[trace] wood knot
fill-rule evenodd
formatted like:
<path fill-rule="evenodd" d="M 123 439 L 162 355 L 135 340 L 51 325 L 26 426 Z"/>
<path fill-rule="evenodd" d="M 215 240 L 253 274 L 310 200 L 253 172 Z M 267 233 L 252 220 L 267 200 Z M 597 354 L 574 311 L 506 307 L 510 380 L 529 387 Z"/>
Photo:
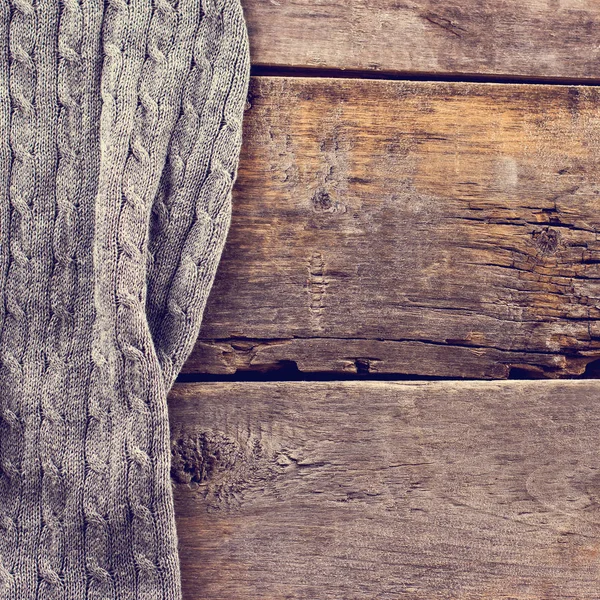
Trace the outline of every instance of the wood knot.
<path fill-rule="evenodd" d="M 555 253 L 560 243 L 560 236 L 558 231 L 549 227 L 546 227 L 542 229 L 532 232 L 532 238 L 535 245 L 543 255 Z"/>
<path fill-rule="evenodd" d="M 332 209 L 333 203 L 329 194 L 327 191 L 320 189 L 314 195 L 312 199 L 313 205 L 316 210 L 322 211 L 326 211 Z"/>
<path fill-rule="evenodd" d="M 315 192 L 312 198 L 313 209 L 317 212 L 338 213 L 343 213 L 347 211 L 346 206 L 342 203 L 335 201 L 325 189 L 321 188 Z"/>
<path fill-rule="evenodd" d="M 220 432 L 204 431 L 196 435 L 183 434 L 172 441 L 171 445 L 172 457 L 171 475 L 176 482 L 189 484 L 194 483 L 199 484 L 207 482 L 221 472 L 230 472 L 242 456 L 241 449 L 235 440 Z"/>

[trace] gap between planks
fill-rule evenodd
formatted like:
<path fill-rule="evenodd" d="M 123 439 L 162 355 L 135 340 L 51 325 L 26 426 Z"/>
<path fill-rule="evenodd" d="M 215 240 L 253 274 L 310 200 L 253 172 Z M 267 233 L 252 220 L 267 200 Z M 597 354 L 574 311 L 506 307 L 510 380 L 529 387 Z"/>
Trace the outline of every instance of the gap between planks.
<path fill-rule="evenodd" d="M 255 65 L 251 65 L 251 76 L 258 77 L 283 77 L 337 79 L 352 79 L 402 81 L 441 82 L 470 83 L 486 83 L 514 85 L 536 85 L 579 86 L 596 87 L 600 85 L 600 78 L 570 77 L 551 77 L 519 76 L 508 74 L 452 73 L 385 71 L 384 70 L 376 71 L 361 69 L 349 69 L 325 67 L 303 67 L 276 65 Z"/>

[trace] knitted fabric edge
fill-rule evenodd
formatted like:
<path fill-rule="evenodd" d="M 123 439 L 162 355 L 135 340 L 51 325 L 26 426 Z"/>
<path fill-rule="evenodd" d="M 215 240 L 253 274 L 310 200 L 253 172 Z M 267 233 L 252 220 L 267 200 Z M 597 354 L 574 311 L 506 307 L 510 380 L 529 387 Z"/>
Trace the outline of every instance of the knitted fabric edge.
<path fill-rule="evenodd" d="M 239 0 L 36 0 L 0 1 L 0 290 L 0 508 L 0 600 L 114 599 L 177 600 L 182 597 L 171 482 L 167 394 L 195 342 L 230 224 L 232 188 L 237 176 L 244 108 L 249 82 L 249 46 L 243 11 Z"/>

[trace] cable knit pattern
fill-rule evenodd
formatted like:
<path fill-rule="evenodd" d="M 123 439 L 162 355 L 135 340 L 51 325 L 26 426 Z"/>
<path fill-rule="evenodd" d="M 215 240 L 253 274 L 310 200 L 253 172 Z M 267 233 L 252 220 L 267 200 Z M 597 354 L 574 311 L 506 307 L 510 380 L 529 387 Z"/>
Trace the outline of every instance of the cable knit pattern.
<path fill-rule="evenodd" d="M 181 600 L 181 592 L 171 480 L 167 393 L 194 344 L 228 230 L 242 135 L 243 110 L 249 83 L 249 47 L 241 0 L 103 0 L 3 0 L 0 5 L 0 168 L 3 175 L 0 190 L 0 466 L 0 600 Z"/>
<path fill-rule="evenodd" d="M 168 164 L 164 170 L 153 213 L 148 282 L 148 317 L 165 378 L 165 386 L 169 389 L 193 348 L 230 224 L 231 210 L 231 191 L 237 175 L 238 157 L 242 139 L 242 115 L 249 83 L 248 38 L 243 34 L 245 27 L 243 11 L 239 3 L 226 0 L 204 0 L 203 5 L 205 15 L 194 51 L 194 61 L 184 93 L 181 112 L 171 141 Z"/>
<path fill-rule="evenodd" d="M 80 144 L 82 84 L 83 79 L 81 49 L 83 30 L 83 14 L 78 0 L 65 0 L 59 21 L 57 87 L 59 108 L 57 125 L 56 214 L 52 236 L 53 266 L 50 281 L 50 316 L 46 338 L 46 355 L 47 365 L 41 402 L 41 423 L 39 439 L 42 480 L 41 497 L 42 519 L 38 549 L 39 585 L 37 599 L 42 600 L 58 600 L 64 596 L 63 573 L 65 538 L 64 523 L 67 495 L 74 492 L 66 485 L 63 464 L 66 448 L 65 410 L 69 380 L 68 362 L 74 347 L 73 315 L 76 284 L 75 248 L 81 178 Z"/>
<path fill-rule="evenodd" d="M 33 4 L 27 0 L 17 0 L 12 5 L 8 30 L 3 32 L 9 36 L 8 49 L 8 86 L 11 106 L 10 125 L 3 132 L 9 143 L 11 152 L 8 197 L 4 210 L 10 210 L 10 219 L 7 223 L 6 242 L 10 255 L 4 285 L 5 311 L 1 325 L 0 346 L 0 366 L 2 381 L 2 397 L 0 411 L 0 593 L 16 598 L 15 570 L 18 557 L 16 551 L 19 545 L 18 517 L 22 499 L 23 483 L 20 476 L 24 447 L 24 427 L 22 413 L 22 400 L 24 396 L 24 356 L 29 334 L 29 322 L 26 303 L 31 272 L 32 211 L 36 188 L 35 136 L 36 114 L 35 100 L 36 92 L 36 70 L 33 57 L 35 46 L 37 22 Z"/>

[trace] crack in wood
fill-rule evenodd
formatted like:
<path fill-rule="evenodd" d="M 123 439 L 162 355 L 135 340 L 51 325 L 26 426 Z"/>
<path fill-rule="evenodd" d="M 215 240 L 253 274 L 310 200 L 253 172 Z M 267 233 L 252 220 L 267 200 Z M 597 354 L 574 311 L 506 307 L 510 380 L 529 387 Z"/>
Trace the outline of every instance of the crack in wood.
<path fill-rule="evenodd" d="M 462 32 L 466 32 L 467 30 L 457 25 L 450 20 L 437 14 L 433 12 L 429 12 L 425 13 L 421 13 L 420 16 L 427 21 L 436 26 L 462 39 Z"/>
<path fill-rule="evenodd" d="M 313 317 L 317 328 L 322 329 L 322 324 L 324 308 L 324 300 L 328 284 L 325 272 L 326 265 L 322 253 L 316 251 L 309 260 L 308 265 L 308 274 L 307 287 L 310 297 L 310 312 Z"/>
<path fill-rule="evenodd" d="M 290 373 L 325 371 L 363 375 L 392 373 L 405 374 L 415 374 L 413 363 L 405 357 L 418 354 L 428 348 L 437 348 L 448 355 L 438 353 L 438 363 L 433 363 L 429 375 L 444 375 L 444 361 L 458 361 L 468 366 L 470 361 L 485 358 L 493 364 L 477 370 L 478 377 L 489 378 L 514 378 L 518 376 L 563 377 L 582 376 L 590 364 L 600 358 L 600 336 L 592 336 L 592 331 L 586 319 L 580 321 L 585 324 L 587 345 L 581 350 L 550 350 L 514 348 L 504 348 L 485 343 L 486 339 L 474 333 L 470 339 L 448 339 L 443 341 L 414 339 L 372 339 L 368 338 L 300 337 L 260 340 L 221 340 L 203 341 L 201 345 L 208 357 L 216 352 L 222 365 L 223 373 L 231 374 L 252 371 L 263 373 L 282 371 Z M 352 347 L 356 352 L 353 358 L 341 352 L 336 353 L 336 348 L 347 350 Z M 201 359 L 200 365 L 204 367 L 210 363 L 209 359 Z M 379 351 L 378 359 L 373 357 L 372 351 Z M 193 372 L 197 369 L 191 364 Z"/>

